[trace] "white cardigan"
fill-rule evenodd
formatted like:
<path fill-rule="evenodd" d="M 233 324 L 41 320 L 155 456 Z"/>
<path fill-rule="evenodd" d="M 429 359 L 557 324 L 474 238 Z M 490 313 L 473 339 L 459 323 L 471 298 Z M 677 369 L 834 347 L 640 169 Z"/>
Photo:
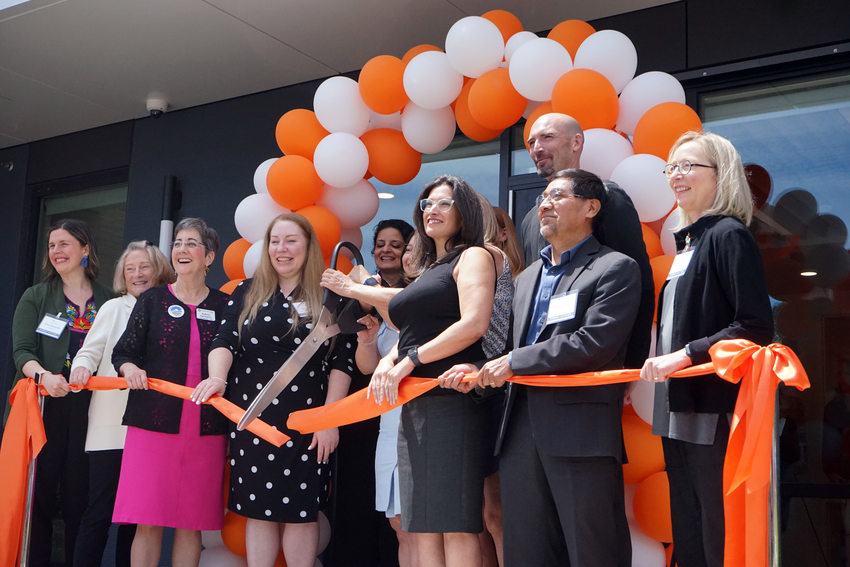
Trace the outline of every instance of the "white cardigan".
<path fill-rule="evenodd" d="M 84 367 L 94 375 L 103 376 L 117 376 L 118 374 L 111 362 L 113 348 L 124 332 L 136 299 L 132 294 L 126 294 L 120 297 L 109 300 L 100 307 L 82 346 L 74 358 L 71 368 Z M 90 405 L 85 451 L 93 451 L 123 449 L 127 426 L 121 425 L 129 391 L 125 390 L 93 391 Z"/>

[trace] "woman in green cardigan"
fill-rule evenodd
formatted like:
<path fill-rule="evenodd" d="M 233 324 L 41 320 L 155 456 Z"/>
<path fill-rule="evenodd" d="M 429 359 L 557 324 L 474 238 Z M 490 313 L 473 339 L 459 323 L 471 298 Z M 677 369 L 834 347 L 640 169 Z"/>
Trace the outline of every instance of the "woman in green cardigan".
<path fill-rule="evenodd" d="M 48 233 L 48 251 L 43 263 L 44 278 L 42 282 L 27 289 L 17 305 L 12 323 L 13 355 L 19 377 L 32 377 L 46 388 L 50 396 L 46 398 L 43 413 L 47 442 L 38 457 L 34 493 L 29 565 L 49 565 L 52 546 L 52 519 L 61 501 L 65 527 L 64 542 L 66 565 L 72 565 L 74 545 L 81 516 L 86 506 L 88 486 L 88 460 L 84 449 L 90 391 L 76 392 L 66 397 L 70 391 L 68 380 L 71 360 L 79 348 L 100 306 L 114 295 L 110 290 L 96 282 L 99 263 L 89 227 L 83 221 L 64 219 L 53 224 Z"/>

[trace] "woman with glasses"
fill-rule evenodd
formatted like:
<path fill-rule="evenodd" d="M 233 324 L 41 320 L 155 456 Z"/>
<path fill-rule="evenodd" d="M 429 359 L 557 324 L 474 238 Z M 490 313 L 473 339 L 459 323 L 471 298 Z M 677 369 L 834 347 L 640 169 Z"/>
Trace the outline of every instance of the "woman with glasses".
<path fill-rule="evenodd" d="M 656 383 L 653 433 L 661 436 L 670 487 L 674 556 L 679 566 L 722 566 L 724 545 L 723 465 L 730 426 L 729 417 L 734 408 L 739 387 L 712 374 L 690 378 L 667 379 L 670 374 L 685 367 L 710 361 L 709 348 L 720 340 L 742 338 L 761 344 L 769 343 L 773 335 L 772 316 L 759 248 L 747 227 L 752 218 L 753 202 L 739 154 L 728 140 L 714 134 L 688 132 L 674 143 L 665 170 L 683 219 L 675 234 L 678 254 L 660 294 L 657 313 L 657 356 L 646 361 L 641 371 L 641 378 Z"/>
<path fill-rule="evenodd" d="M 483 246 L 483 222 L 479 198 L 464 180 L 451 176 L 439 176 L 424 188 L 414 215 L 419 252 L 415 264 L 425 267 L 420 276 L 389 301 L 389 317 L 400 333 L 397 345 L 379 361 L 369 386 L 369 393 L 378 404 L 387 399 L 392 403 L 397 399 L 399 382 L 408 375 L 435 378 L 456 363 L 483 360 L 482 338 L 490 324 L 496 278 L 501 269 Z M 488 418 L 485 408 L 470 397 L 453 389 L 435 389 L 404 405 L 402 409 L 398 448 L 403 530 L 413 534 L 420 567 L 439 565 L 481 565 L 478 535 L 482 530 L 482 501 Z"/>
<path fill-rule="evenodd" d="M 87 501 L 88 477 L 88 457 L 84 450 L 90 391 L 71 393 L 68 381 L 72 359 L 82 344 L 101 306 L 113 296 L 111 290 L 96 282 L 100 266 L 90 227 L 80 220 L 63 219 L 52 224 L 47 234 L 47 248 L 43 263 L 43 281 L 27 289 L 17 305 L 12 322 L 13 356 L 17 371 L 17 378 L 32 377 L 48 391 L 44 401 L 43 420 L 48 441 L 38 456 L 32 514 L 29 565 L 47 565 L 51 564 L 53 517 L 60 508 L 64 522 L 65 557 L 72 558 L 80 523 Z"/>
<path fill-rule="evenodd" d="M 122 422 L 128 394 L 127 390 L 93 391 L 91 399 L 85 449 L 89 456 L 89 494 L 88 505 L 83 516 L 74 552 L 74 564 L 78 567 L 85 566 L 100 567 L 111 523 L 126 432 Z M 174 272 L 164 255 L 151 242 L 135 241 L 130 243 L 116 264 L 112 287 L 121 295 L 106 302 L 100 309 L 97 317 L 72 363 L 69 382 L 84 386 L 93 373 L 102 376 L 116 376 L 117 372 L 112 365 L 111 356 L 115 344 L 125 329 L 134 305 L 139 295 L 153 286 L 164 285 L 174 281 Z M 115 565 L 130 566 L 130 548 L 135 530 L 132 525 L 121 525 L 118 530 L 115 553 Z"/>
<path fill-rule="evenodd" d="M 163 527 L 176 528 L 171 563 L 176 566 L 198 566 L 201 550 L 201 530 L 220 530 L 223 524 L 223 480 L 227 422 L 211 405 L 202 406 L 148 389 L 148 376 L 194 388 L 207 376 L 207 356 L 228 296 L 206 286 L 205 277 L 219 247 L 218 234 L 199 218 L 185 218 L 177 224 L 171 257 L 177 280 L 168 286 L 154 287 L 140 295 L 134 307 L 125 331 L 113 349 L 112 362 L 131 388 L 123 421 L 128 427 L 113 518 L 113 522 L 138 524 L 131 552 L 133 567 L 155 567 L 159 562 Z"/>

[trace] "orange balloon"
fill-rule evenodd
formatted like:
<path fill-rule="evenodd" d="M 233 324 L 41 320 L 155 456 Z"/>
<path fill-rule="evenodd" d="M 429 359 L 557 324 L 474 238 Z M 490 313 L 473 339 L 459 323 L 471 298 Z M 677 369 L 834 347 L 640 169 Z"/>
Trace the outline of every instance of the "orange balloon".
<path fill-rule="evenodd" d="M 633 484 L 640 482 L 652 474 L 664 470 L 665 465 L 660 437 L 653 435 L 651 426 L 636 415 L 623 415 L 622 424 L 624 440 L 628 462 L 623 465 L 624 483 Z"/>
<path fill-rule="evenodd" d="M 544 102 L 529 114 L 524 127 L 523 134 L 523 142 L 525 145 L 527 150 L 529 149 L 527 141 L 530 136 L 530 131 L 535 121 L 543 115 L 553 112 L 552 103 L 550 102 Z"/>
<path fill-rule="evenodd" d="M 453 104 L 458 128 L 470 139 L 481 142 L 492 140 L 501 134 L 502 129 L 493 129 L 487 128 L 478 123 L 472 116 L 469 110 L 469 92 L 475 80 L 470 80 L 464 84 L 460 94 Z"/>
<path fill-rule="evenodd" d="M 411 48 L 406 52 L 402 58 L 402 63 L 404 64 L 405 68 L 410 61 L 418 54 L 429 51 L 443 51 L 438 47 L 431 44 L 421 44 Z"/>
<path fill-rule="evenodd" d="M 510 37 L 519 32 L 524 30 L 521 21 L 515 15 L 508 11 L 499 9 L 495 9 L 482 14 L 483 18 L 487 19 L 497 26 L 502 35 L 504 41 L 507 42 Z"/>
<path fill-rule="evenodd" d="M 323 207 L 315 205 L 311 205 L 298 210 L 297 213 L 305 217 L 310 223 L 319 241 L 321 252 L 323 257 L 328 257 L 332 252 L 335 245 L 339 242 L 341 233 L 341 226 L 339 220 L 327 209 Z"/>
<path fill-rule="evenodd" d="M 275 135 L 278 145 L 282 152 L 287 155 L 299 155 L 312 160 L 315 149 L 320 140 L 330 133 L 320 124 L 313 111 L 299 108 L 285 113 L 279 120 L 276 126 Z"/>
<path fill-rule="evenodd" d="M 473 119 L 485 128 L 498 129 L 504 129 L 516 123 L 522 116 L 527 104 L 527 100 L 515 90 L 510 80 L 508 69 L 504 68 L 498 68 L 486 72 L 473 82 L 469 92 L 468 103 L 470 113 Z"/>
<path fill-rule="evenodd" d="M 612 129 L 617 119 L 619 110 L 619 100 L 615 89 L 608 79 L 599 72 L 589 69 L 572 69 L 559 78 L 554 87 L 552 97 L 552 106 L 555 112 L 559 112 L 570 115 L 577 120 L 584 130 L 595 128 L 601 128 Z"/>
<path fill-rule="evenodd" d="M 358 83 L 360 95 L 368 107 L 379 114 L 392 114 L 402 109 L 409 100 L 403 86 L 403 76 L 405 65 L 399 58 L 388 55 L 380 55 L 371 59 L 365 64 L 360 72 Z"/>
<path fill-rule="evenodd" d="M 221 533 L 222 539 L 226 547 L 233 553 L 242 557 L 246 557 L 247 553 L 245 536 L 246 518 L 229 510 L 225 513 L 224 524 Z"/>
<path fill-rule="evenodd" d="M 635 521 L 644 533 L 655 540 L 663 542 L 672 542 L 672 527 L 670 506 L 669 483 L 666 472 L 657 472 L 644 479 L 636 489 L 633 502 Z"/>
<path fill-rule="evenodd" d="M 674 255 L 661 255 L 650 258 L 650 264 L 653 274 L 654 285 L 655 289 L 656 305 L 658 305 L 658 300 L 661 289 L 668 275 L 674 259 Z"/>
<path fill-rule="evenodd" d="M 419 172 L 422 160 L 422 155 L 408 144 L 402 132 L 394 129 L 384 128 L 379 128 L 365 132 L 360 139 L 366 147 L 369 155 L 369 163 L 368 170 L 377 179 L 385 183 L 393 185 L 402 185 L 412 180 Z"/>
<path fill-rule="evenodd" d="M 350 273 L 354 266 L 354 265 L 350 259 L 341 253 L 338 256 L 336 269 L 346 274 Z M 330 255 L 324 258 L 325 266 L 330 268 L 330 259 L 331 261 Z"/>
<path fill-rule="evenodd" d="M 274 564 L 274 567 L 287 567 L 286 561 L 284 556 L 282 552 L 280 552 Z"/>
<path fill-rule="evenodd" d="M 646 249 L 649 259 L 658 256 L 663 255 L 663 251 L 659 235 L 649 226 L 642 223 L 641 227 L 643 235 L 643 239 Z"/>
<path fill-rule="evenodd" d="M 269 194 L 278 204 L 291 210 L 295 210 L 315 203 L 321 195 L 323 183 L 316 172 L 312 161 L 299 155 L 284 155 L 272 164 L 267 176 L 267 185 Z"/>
<path fill-rule="evenodd" d="M 671 566 L 673 551 L 673 544 L 671 543 L 665 548 L 666 562 L 666 566 L 669 567 Z"/>
<path fill-rule="evenodd" d="M 563 45 L 570 54 L 571 58 L 574 60 L 578 49 L 582 42 L 596 31 L 590 24 L 580 20 L 567 20 L 556 25 L 549 33 L 547 37 Z"/>
<path fill-rule="evenodd" d="M 676 140 L 683 134 L 689 131 L 702 132 L 702 124 L 699 117 L 694 110 L 685 104 L 674 102 L 665 102 L 654 106 L 644 113 L 638 122 L 634 132 L 633 143 L 635 153 L 643 153 L 655 155 L 666 161 L 669 156 L 670 150 Z"/>
<path fill-rule="evenodd" d="M 242 282 L 244 278 L 239 278 L 237 279 L 232 279 L 220 287 L 219 290 L 227 294 L 232 294 L 235 289 L 238 285 L 238 284 Z"/>
<path fill-rule="evenodd" d="M 243 279 L 246 277 L 243 266 L 244 256 L 252 244 L 243 238 L 241 238 L 229 244 L 222 257 L 222 261 L 224 272 L 230 280 Z"/>

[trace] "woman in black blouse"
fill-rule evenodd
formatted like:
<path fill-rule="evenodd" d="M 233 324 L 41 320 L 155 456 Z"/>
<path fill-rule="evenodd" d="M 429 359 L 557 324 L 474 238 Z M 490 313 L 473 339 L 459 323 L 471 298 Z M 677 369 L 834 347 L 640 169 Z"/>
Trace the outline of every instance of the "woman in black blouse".
<path fill-rule="evenodd" d="M 648 359 L 641 370 L 641 379 L 656 382 L 653 432 L 661 436 L 670 488 L 675 558 L 680 566 L 722 566 L 724 545 L 723 466 L 730 425 L 727 417 L 734 409 L 739 387 L 712 374 L 666 381 L 671 373 L 693 364 L 709 362 L 709 348 L 719 340 L 741 338 L 765 345 L 773 338 L 772 316 L 759 249 L 748 228 L 754 206 L 739 154 L 728 140 L 717 135 L 691 132 L 680 137 L 673 146 L 665 170 L 683 219 L 675 235 L 678 254 L 660 294 L 658 305 L 657 357 Z"/>

